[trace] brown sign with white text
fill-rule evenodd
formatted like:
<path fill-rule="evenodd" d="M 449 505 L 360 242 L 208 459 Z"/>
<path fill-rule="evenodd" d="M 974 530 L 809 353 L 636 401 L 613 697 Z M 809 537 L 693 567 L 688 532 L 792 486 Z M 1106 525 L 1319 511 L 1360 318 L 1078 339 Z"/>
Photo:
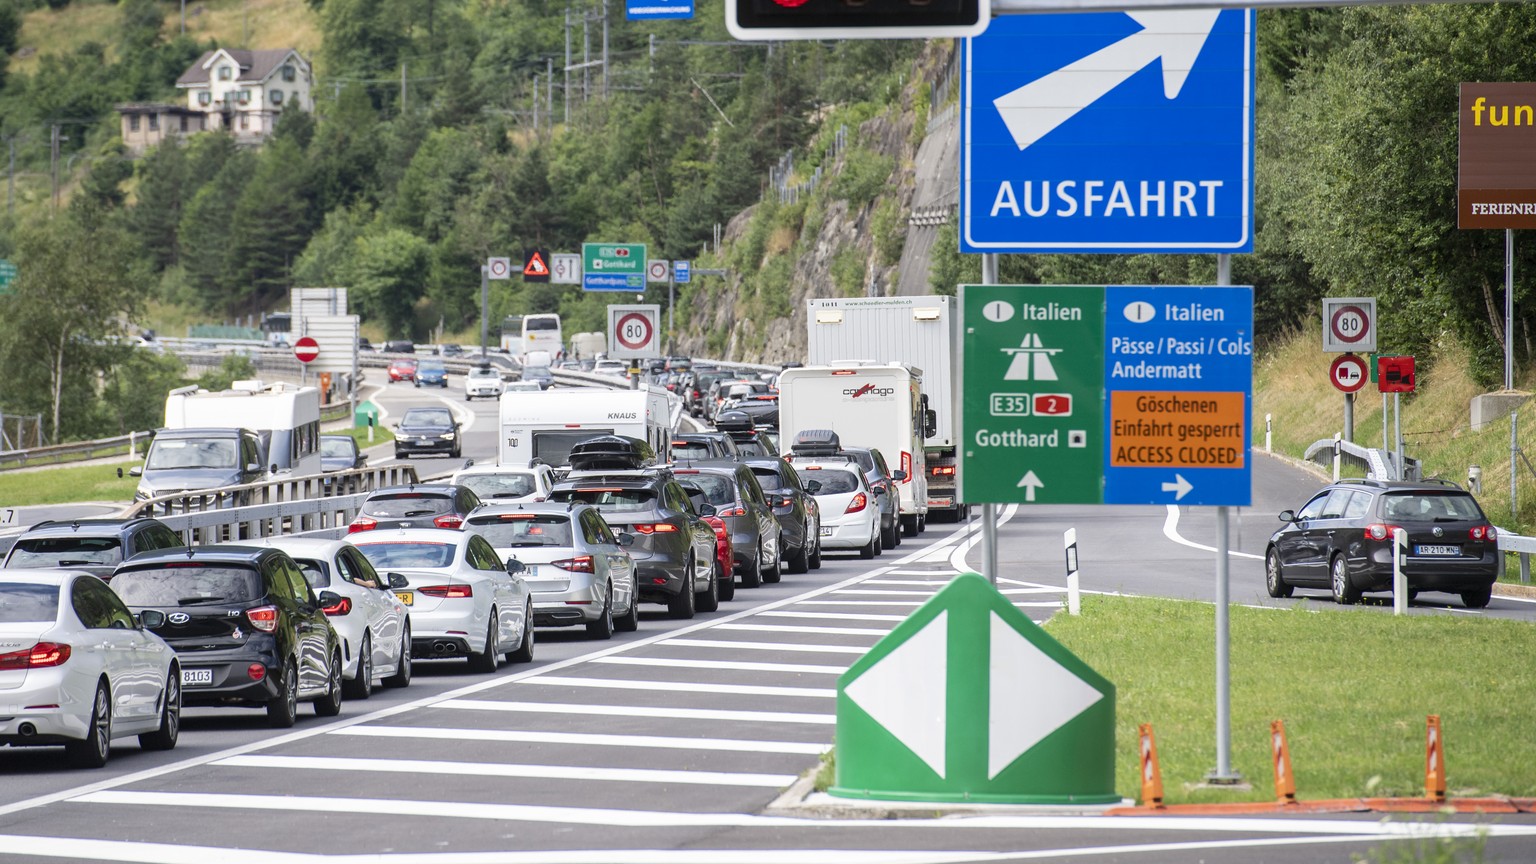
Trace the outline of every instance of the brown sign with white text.
<path fill-rule="evenodd" d="M 1536 82 L 1476 83 L 1460 84 L 1459 131 L 1458 228 L 1536 228 Z"/>

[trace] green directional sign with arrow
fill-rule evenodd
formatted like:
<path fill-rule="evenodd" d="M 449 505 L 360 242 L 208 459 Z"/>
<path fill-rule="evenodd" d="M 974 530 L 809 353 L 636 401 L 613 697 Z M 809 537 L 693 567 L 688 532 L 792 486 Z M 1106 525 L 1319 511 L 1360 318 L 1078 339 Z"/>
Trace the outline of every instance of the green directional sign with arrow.
<path fill-rule="evenodd" d="M 1121 801 L 1114 789 L 1115 687 L 1047 634 L 978 574 L 960 575 L 865 654 L 838 680 L 835 796 L 888 800 L 1055 804 L 1106 804 Z"/>

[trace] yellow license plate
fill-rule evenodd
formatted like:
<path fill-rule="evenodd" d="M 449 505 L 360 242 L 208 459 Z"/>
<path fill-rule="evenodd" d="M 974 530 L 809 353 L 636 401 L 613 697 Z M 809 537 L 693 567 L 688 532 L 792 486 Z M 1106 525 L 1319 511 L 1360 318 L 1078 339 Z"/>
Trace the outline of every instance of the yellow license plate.
<path fill-rule="evenodd" d="M 397 597 L 405 606 L 412 606 L 414 601 L 414 596 L 412 592 L 396 592 Z"/>

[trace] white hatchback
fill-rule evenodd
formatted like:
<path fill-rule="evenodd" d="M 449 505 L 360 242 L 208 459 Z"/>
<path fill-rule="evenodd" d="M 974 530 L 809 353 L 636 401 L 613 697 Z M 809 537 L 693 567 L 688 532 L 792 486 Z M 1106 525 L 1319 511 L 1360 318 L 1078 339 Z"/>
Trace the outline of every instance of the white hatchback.
<path fill-rule="evenodd" d="M 375 570 L 365 555 L 350 542 L 307 537 L 281 536 L 255 541 L 287 552 L 292 557 L 315 594 L 328 590 L 340 596 L 341 602 L 322 608 L 342 643 L 344 696 L 349 699 L 369 699 L 377 682 L 392 687 L 406 687 L 412 678 L 409 611 L 386 578 Z M 403 578 L 395 580 L 402 589 L 406 583 Z"/>
<path fill-rule="evenodd" d="M 486 504 L 524 503 L 542 501 L 546 499 L 554 482 L 553 472 L 549 465 L 541 465 L 521 468 L 500 466 L 495 464 L 469 465 L 454 473 L 447 482 L 469 488 Z"/>
<path fill-rule="evenodd" d="M 0 701 L 10 705 L 0 717 L 0 744 L 15 746 L 63 745 L 71 766 L 98 769 L 108 761 L 111 739 L 137 733 L 143 750 L 171 750 L 177 742 L 181 718 L 181 674 L 175 651 L 138 621 L 106 583 L 87 572 L 66 570 L 17 569 L 0 571 Z M 163 614 L 153 610 L 144 616 L 157 616 L 163 624 Z"/>
<path fill-rule="evenodd" d="M 820 511 L 820 540 L 822 549 L 855 549 L 866 559 L 875 557 L 882 549 L 879 527 L 879 511 L 874 494 L 858 467 L 849 463 L 825 464 L 805 464 L 797 461 L 794 466 L 805 488 L 817 501 Z"/>
<path fill-rule="evenodd" d="M 491 398 L 499 397 L 505 390 L 505 385 L 499 371 L 493 367 L 488 365 L 471 368 L 465 376 L 465 395 L 466 401 L 472 401 L 474 397 Z"/>

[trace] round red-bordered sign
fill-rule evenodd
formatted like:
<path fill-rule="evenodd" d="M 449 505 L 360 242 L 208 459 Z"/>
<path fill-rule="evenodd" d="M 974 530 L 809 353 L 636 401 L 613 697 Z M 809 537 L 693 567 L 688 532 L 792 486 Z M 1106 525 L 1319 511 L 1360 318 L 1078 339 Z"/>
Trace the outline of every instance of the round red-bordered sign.
<path fill-rule="evenodd" d="M 1336 309 L 1330 321 L 1330 330 L 1335 339 L 1341 342 L 1353 344 L 1364 339 L 1371 327 L 1369 316 L 1364 309 L 1356 305 L 1347 305 Z"/>
<path fill-rule="evenodd" d="M 317 358 L 320 352 L 319 343 L 313 337 L 305 336 L 296 340 L 293 350 L 295 358 L 306 364 Z"/>
<path fill-rule="evenodd" d="M 631 312 L 620 316 L 615 325 L 615 339 L 620 347 L 629 351 L 638 351 L 646 349 L 650 344 L 654 335 L 653 326 L 648 316 L 639 312 Z"/>
<path fill-rule="evenodd" d="M 1332 385 L 1344 393 L 1354 393 L 1363 388 L 1367 380 L 1367 371 L 1365 363 L 1360 357 L 1352 354 L 1343 354 L 1336 358 L 1331 365 L 1329 374 Z"/>

